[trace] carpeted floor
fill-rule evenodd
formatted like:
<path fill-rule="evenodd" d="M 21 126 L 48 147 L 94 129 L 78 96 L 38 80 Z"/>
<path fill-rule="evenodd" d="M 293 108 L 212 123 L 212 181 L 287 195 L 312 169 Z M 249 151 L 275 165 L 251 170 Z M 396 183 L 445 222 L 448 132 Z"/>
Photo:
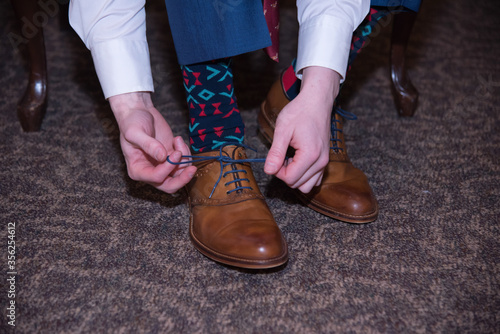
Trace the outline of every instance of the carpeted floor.
<path fill-rule="evenodd" d="M 9 2 L 0 4 L 0 153 L 0 262 L 0 333 L 14 332 L 7 322 L 7 303 L 16 300 L 16 331 L 20 333 L 165 333 L 375 333 L 500 333 L 500 64 L 500 35 L 497 25 L 500 9 L 497 1 L 436 0 L 425 1 L 415 26 L 408 57 L 413 82 L 420 91 L 420 104 L 414 118 L 398 118 L 389 87 L 388 58 L 390 27 L 381 30 L 357 60 L 343 92 L 343 108 L 358 115 L 359 120 L 346 124 L 347 145 L 353 163 L 367 173 L 382 210 L 376 223 L 357 226 L 329 219 L 302 206 L 288 191 L 283 183 L 264 174 L 260 165 L 255 166 L 256 177 L 289 244 L 290 262 L 280 270 L 254 272 L 234 269 L 210 261 L 193 249 L 188 236 L 188 212 L 185 195 L 170 196 L 128 179 L 118 141 L 118 129 L 96 79 L 89 53 L 71 30 L 60 29 L 57 19 L 51 20 L 45 31 L 50 79 L 49 107 L 40 133 L 22 133 L 16 115 L 16 104 L 26 86 L 26 65 L 6 36 L 16 26 Z M 283 43 L 281 64 L 273 64 L 261 51 L 238 57 L 235 62 L 236 87 L 242 112 L 247 125 L 247 142 L 264 157 L 268 148 L 257 135 L 256 116 L 261 101 L 280 70 L 294 57 L 296 30 L 294 8 L 286 5 L 282 11 Z M 187 137 L 185 102 L 178 68 L 162 4 L 149 5 L 148 30 L 156 86 L 155 103 L 171 124 L 175 133 Z M 15 224 L 17 274 L 14 299 L 8 297 L 7 248 L 9 223 Z"/>

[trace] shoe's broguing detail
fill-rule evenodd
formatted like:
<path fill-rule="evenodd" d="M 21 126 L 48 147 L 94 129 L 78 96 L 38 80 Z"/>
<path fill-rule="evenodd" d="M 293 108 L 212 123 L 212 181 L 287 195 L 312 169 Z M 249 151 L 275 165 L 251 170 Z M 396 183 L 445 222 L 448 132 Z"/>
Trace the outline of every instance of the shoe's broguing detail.
<path fill-rule="evenodd" d="M 243 268 L 258 269 L 272 268 L 285 264 L 288 259 L 288 252 L 286 242 L 269 209 L 256 183 L 250 164 L 254 159 L 247 159 L 244 146 L 238 145 L 225 145 L 218 150 L 193 155 L 192 163 L 198 168 L 196 175 L 187 187 L 189 197 L 190 217 L 190 237 L 195 247 L 204 255 L 216 261 L 229 265 Z"/>

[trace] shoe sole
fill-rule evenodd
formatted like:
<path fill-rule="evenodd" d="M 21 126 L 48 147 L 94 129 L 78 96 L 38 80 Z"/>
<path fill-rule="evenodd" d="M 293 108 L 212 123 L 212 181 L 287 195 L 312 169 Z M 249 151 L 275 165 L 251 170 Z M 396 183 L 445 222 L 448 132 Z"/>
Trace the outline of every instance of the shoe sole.
<path fill-rule="evenodd" d="M 355 216 L 335 211 L 324 206 L 320 203 L 310 199 L 299 190 L 295 189 L 292 189 L 295 194 L 303 204 L 315 211 L 334 219 L 349 223 L 358 224 L 363 224 L 372 222 L 376 220 L 378 216 L 378 204 L 376 207 L 375 211 L 366 215 L 360 216 Z M 259 130 L 265 139 L 270 143 L 272 143 L 274 134 L 274 128 L 271 123 L 267 118 L 264 113 L 266 101 L 262 102 L 258 117 Z"/>

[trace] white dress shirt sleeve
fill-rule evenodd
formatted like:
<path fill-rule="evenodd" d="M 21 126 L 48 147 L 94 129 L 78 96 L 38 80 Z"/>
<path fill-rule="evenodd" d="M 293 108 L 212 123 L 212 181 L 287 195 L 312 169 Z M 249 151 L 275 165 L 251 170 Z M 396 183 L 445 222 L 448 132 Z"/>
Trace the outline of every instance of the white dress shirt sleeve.
<path fill-rule="evenodd" d="M 296 66 L 296 71 L 297 77 L 301 78 L 303 68 L 310 66 L 319 66 L 329 68 L 338 72 L 341 76 L 343 81 L 345 77 L 353 32 L 357 28 L 369 11 L 370 0 L 297 0 L 297 6 L 299 26 L 298 52 Z"/>
<path fill-rule="evenodd" d="M 95 68 L 103 91 L 106 98 L 120 94 L 139 91 L 154 91 L 149 52 L 146 36 L 146 30 L 144 0 L 71 0 L 69 12 L 70 24 L 80 37 L 91 52 Z"/>

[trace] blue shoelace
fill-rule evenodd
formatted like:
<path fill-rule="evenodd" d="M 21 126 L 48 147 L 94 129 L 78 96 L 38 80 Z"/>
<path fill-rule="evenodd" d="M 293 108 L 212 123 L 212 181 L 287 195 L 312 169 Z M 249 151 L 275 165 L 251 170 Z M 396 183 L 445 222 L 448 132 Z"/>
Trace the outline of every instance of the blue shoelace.
<path fill-rule="evenodd" d="M 203 156 L 183 155 L 181 159 L 190 159 L 189 161 L 171 162 L 168 156 L 166 161 L 174 165 L 180 165 L 190 163 L 194 163 L 206 161 L 219 161 L 221 170 L 219 177 L 214 186 L 209 196 L 210 199 L 221 180 L 223 178 L 230 174 L 239 173 L 247 174 L 247 171 L 243 169 L 239 169 L 235 166 L 232 167 L 236 168 L 223 173 L 224 168 L 229 165 L 234 165 L 238 164 L 255 162 L 260 163 L 265 162 L 266 159 L 262 158 L 246 159 L 234 159 L 223 155 L 223 149 L 225 146 L 232 145 L 245 148 L 257 152 L 253 149 L 244 144 L 227 142 L 219 148 L 219 156 Z M 225 187 L 231 184 L 236 184 L 235 189 L 226 192 L 227 194 L 244 189 L 248 189 L 252 190 L 253 188 L 249 186 L 243 186 L 240 182 L 250 182 L 249 178 L 244 178 L 236 176 L 233 180 L 224 184 Z"/>
<path fill-rule="evenodd" d="M 331 138 L 332 146 L 329 148 L 336 151 L 343 151 L 343 149 L 339 147 L 339 143 L 343 140 L 337 138 L 336 132 L 342 133 L 343 131 L 342 130 L 338 128 L 338 124 L 342 121 L 336 119 L 332 116 L 331 133 Z M 344 118 L 350 120 L 356 120 L 357 116 L 354 114 L 350 112 L 344 110 L 336 106 L 334 112 L 338 114 Z"/>
<path fill-rule="evenodd" d="M 188 161 L 172 162 L 167 155 L 167 162 L 168 162 L 174 165 L 178 165 L 208 161 L 219 161 L 221 170 L 220 174 L 209 196 L 210 199 L 221 180 L 221 179 L 226 177 L 227 175 L 235 173 L 242 173 L 247 174 L 246 170 L 237 168 L 224 172 L 222 170 L 229 165 L 233 165 L 245 163 L 261 163 L 265 162 L 266 158 L 240 159 L 233 159 L 222 154 L 224 146 L 232 145 L 245 148 L 256 152 L 256 150 L 246 145 L 239 143 L 226 142 L 219 147 L 219 156 L 204 156 L 182 155 L 182 159 L 189 159 Z M 336 126 L 341 120 L 332 119 L 331 132 L 331 137 L 332 145 L 329 149 L 338 150 L 344 150 L 337 145 L 341 140 L 337 138 L 336 132 L 341 132 L 343 131 Z M 240 185 L 242 181 L 250 182 L 248 178 L 235 177 L 235 179 L 224 184 L 224 187 L 234 183 L 236 185 L 235 189 L 226 192 L 227 194 L 244 189 L 253 189 L 252 187 Z M 346 119 L 351 120 L 356 120 L 357 116 L 354 114 L 337 107 L 335 107 L 335 112 Z"/>

